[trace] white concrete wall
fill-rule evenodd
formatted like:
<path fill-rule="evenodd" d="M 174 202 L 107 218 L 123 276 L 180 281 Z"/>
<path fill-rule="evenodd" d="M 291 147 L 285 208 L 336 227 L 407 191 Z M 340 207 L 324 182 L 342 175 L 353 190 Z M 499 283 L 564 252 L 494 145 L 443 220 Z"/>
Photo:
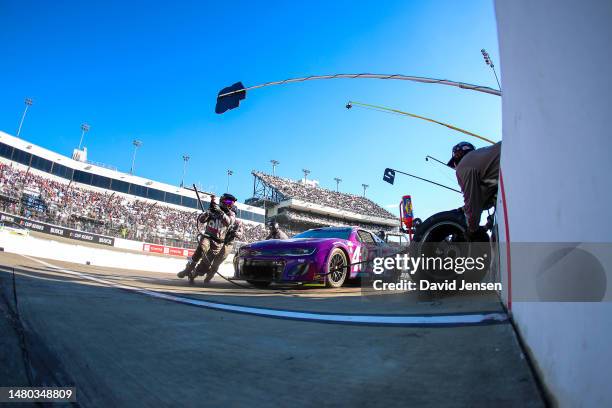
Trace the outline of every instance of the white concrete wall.
<path fill-rule="evenodd" d="M 140 254 L 113 249 L 109 249 L 103 246 L 91 246 L 81 245 L 76 241 L 69 243 L 29 236 L 20 236 L 4 231 L 0 231 L 0 245 L 6 252 L 74 263 L 85 264 L 89 261 L 91 265 L 105 267 L 175 274 L 185 267 L 187 258 L 151 255 L 144 253 Z M 230 255 L 218 270 L 222 275 L 228 277 L 233 276 L 232 255 Z M 141 250 L 143 243 L 139 243 Z"/>
<path fill-rule="evenodd" d="M 502 73 L 503 103 L 503 137 L 502 168 L 505 185 L 511 242 L 612 242 L 612 219 L 610 208 L 612 201 L 612 47 L 612 0 L 497 0 L 496 5 Z M 612 306 L 610 302 L 589 303 L 521 302 L 514 300 L 512 307 L 513 316 L 525 341 L 535 360 L 544 382 L 561 407 L 597 407 L 612 406 L 612 388 L 609 383 L 612 375 Z M 512 258 L 512 280 L 534 280 L 541 265 L 533 257 L 517 257 Z M 508 279 L 504 256 L 502 263 L 505 284 Z M 577 270 L 576 280 L 592 271 Z M 610 277 L 611 264 L 606 260 L 603 265 Z M 502 217 L 501 241 L 505 241 L 504 222 Z"/>
<path fill-rule="evenodd" d="M 114 238 L 114 246 L 115 248 L 132 250 L 138 251 L 142 251 L 143 249 L 143 244 L 145 244 L 141 241 L 138 241 L 130 240 L 119 238 Z"/>

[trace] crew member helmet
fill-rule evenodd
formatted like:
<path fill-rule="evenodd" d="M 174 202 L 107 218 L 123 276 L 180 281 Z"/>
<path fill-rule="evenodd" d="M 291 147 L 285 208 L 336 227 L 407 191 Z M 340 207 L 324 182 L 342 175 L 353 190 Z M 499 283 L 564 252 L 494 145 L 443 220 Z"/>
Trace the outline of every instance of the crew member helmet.
<path fill-rule="evenodd" d="M 220 205 L 221 205 L 227 208 L 232 208 L 237 200 L 236 197 L 229 193 L 224 193 L 220 198 Z"/>
<path fill-rule="evenodd" d="M 468 153 L 475 150 L 475 147 L 471 143 L 463 141 L 455 145 L 452 150 L 452 158 L 448 161 L 447 165 L 452 168 L 456 168 L 456 167 L 464 156 Z"/>

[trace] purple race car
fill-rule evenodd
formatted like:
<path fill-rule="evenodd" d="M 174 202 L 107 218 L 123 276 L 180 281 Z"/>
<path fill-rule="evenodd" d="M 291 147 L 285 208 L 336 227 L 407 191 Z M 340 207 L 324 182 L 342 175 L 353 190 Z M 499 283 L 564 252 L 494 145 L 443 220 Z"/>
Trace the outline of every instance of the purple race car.
<path fill-rule="evenodd" d="M 341 287 L 346 280 L 360 277 L 371 273 L 373 262 L 362 262 L 377 257 L 393 255 L 399 251 L 387 244 L 374 234 L 357 227 L 327 227 L 308 230 L 287 240 L 272 240 L 255 242 L 241 247 L 234 259 L 235 279 L 247 281 L 257 287 L 267 287 L 271 282 L 284 283 L 324 283 L 327 287 Z"/>

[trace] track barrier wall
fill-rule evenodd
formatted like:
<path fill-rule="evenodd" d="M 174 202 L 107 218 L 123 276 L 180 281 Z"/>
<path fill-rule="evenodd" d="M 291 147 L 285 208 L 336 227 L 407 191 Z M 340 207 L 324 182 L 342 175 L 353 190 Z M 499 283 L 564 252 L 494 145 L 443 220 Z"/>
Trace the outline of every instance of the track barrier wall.
<path fill-rule="evenodd" d="M 502 91 L 503 143 L 501 166 L 505 190 L 506 214 L 500 216 L 501 261 L 505 302 L 511 304 L 514 321 L 554 404 L 570 407 L 595 407 L 612 406 L 612 391 L 609 385 L 610 369 L 610 340 L 612 336 L 612 305 L 609 301 L 571 302 L 523 301 L 514 292 L 514 283 L 531 281 L 534 287 L 549 254 L 528 257 L 514 256 L 509 259 L 505 249 L 508 238 L 514 243 L 555 243 L 558 251 L 556 260 L 568 260 L 585 251 L 594 256 L 609 276 L 612 263 L 588 248 L 590 244 L 609 245 L 612 241 L 609 204 L 612 200 L 610 185 L 612 142 L 609 121 L 612 104 L 612 84 L 609 68 L 612 64 L 611 32 L 612 4 L 609 0 L 580 1 L 576 0 L 508 1 L 496 0 L 496 9 L 502 72 Z M 574 277 L 565 280 L 559 279 L 557 290 L 565 290 L 569 293 L 593 276 L 598 262 L 569 270 L 556 268 L 561 275 Z"/>
<path fill-rule="evenodd" d="M 32 236 L 21 236 L 5 230 L 0 232 L 0 245 L 6 252 L 80 264 L 89 264 L 94 266 L 167 273 L 174 274 L 183 269 L 186 263 L 186 257 L 155 255 L 143 252 L 143 242 L 133 242 L 129 244 L 124 240 L 120 240 L 118 249 L 111 249 L 107 246 L 101 245 L 83 245 L 76 241 L 72 243 Z M 226 277 L 233 276 L 233 255 L 229 255 L 218 271 Z M 119 248 L 128 249 L 136 244 L 141 252 L 123 251 Z"/>

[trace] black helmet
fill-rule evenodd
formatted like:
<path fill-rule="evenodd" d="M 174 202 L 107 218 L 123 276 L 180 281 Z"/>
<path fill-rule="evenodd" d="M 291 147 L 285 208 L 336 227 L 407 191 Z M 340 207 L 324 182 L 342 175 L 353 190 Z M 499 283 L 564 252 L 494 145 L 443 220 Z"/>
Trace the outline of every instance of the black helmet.
<path fill-rule="evenodd" d="M 269 228 L 272 229 L 277 230 L 279 229 L 279 225 L 277 221 L 270 221 L 268 225 Z"/>
<path fill-rule="evenodd" d="M 232 208 L 237 200 L 236 197 L 229 193 L 224 193 L 220 198 L 219 202 L 221 206 L 225 206 L 227 208 Z"/>
<path fill-rule="evenodd" d="M 229 193 L 225 193 L 220 197 L 220 201 L 226 200 L 230 200 L 235 202 L 237 201 L 236 197 Z"/>
<path fill-rule="evenodd" d="M 447 165 L 452 168 L 455 168 L 459 163 L 462 158 L 468 153 L 475 150 L 475 147 L 471 143 L 463 141 L 455 145 L 452 150 L 452 158 L 448 161 Z M 460 151 L 463 153 L 459 156 Z"/>

